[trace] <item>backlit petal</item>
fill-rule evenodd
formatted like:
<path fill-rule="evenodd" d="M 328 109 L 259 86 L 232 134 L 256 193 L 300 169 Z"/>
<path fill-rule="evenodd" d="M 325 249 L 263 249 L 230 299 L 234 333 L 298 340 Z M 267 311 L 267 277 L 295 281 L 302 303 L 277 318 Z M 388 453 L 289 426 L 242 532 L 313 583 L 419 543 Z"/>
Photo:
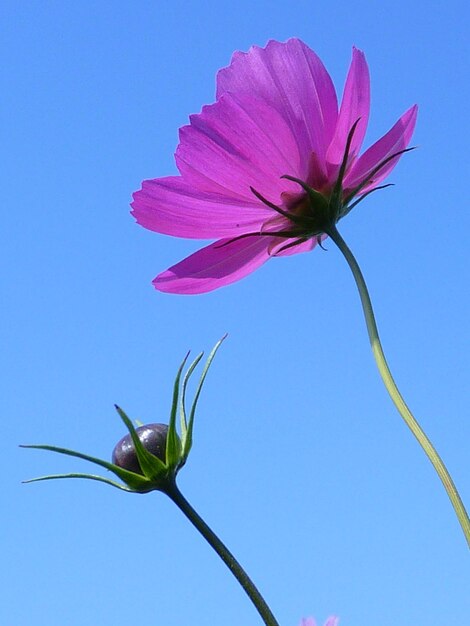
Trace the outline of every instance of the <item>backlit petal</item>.
<path fill-rule="evenodd" d="M 239 280 L 254 271 L 270 258 L 268 247 L 274 237 L 253 236 L 233 241 L 227 240 L 220 240 L 198 251 L 172 267 L 155 278 L 153 282 L 155 288 L 163 292 L 188 295 L 208 292 Z"/>
<path fill-rule="evenodd" d="M 284 246 L 295 241 L 296 240 L 292 239 L 286 240 L 277 238 L 277 241 L 271 245 L 270 250 L 272 256 L 288 256 L 304 252 L 308 252 L 312 250 L 317 244 L 317 239 L 311 238 L 306 241 L 287 247 Z M 285 249 L 282 250 L 283 246 Z"/>
<path fill-rule="evenodd" d="M 333 136 L 337 118 L 337 99 L 332 81 L 321 61 L 314 52 L 298 39 L 291 39 L 285 43 L 270 41 L 265 48 L 253 47 L 246 53 L 237 52 L 233 56 L 230 66 L 219 71 L 217 78 L 217 97 L 220 98 L 224 92 L 249 93 L 264 100 L 284 117 L 297 141 L 303 162 L 308 161 L 311 151 L 316 152 L 323 167 L 327 148 Z"/>
<path fill-rule="evenodd" d="M 285 174 L 302 177 L 307 174 L 308 163 L 304 163 L 302 169 L 297 145 L 289 127 L 277 111 L 262 101 L 245 94 L 234 94 L 226 93 L 217 103 L 203 108 L 201 114 L 190 116 L 191 125 L 183 127 L 180 132 L 180 142 L 176 154 L 177 165 L 185 181 L 201 190 L 221 193 L 251 201 L 253 197 L 250 186 L 275 203 L 279 203 L 281 193 L 297 189 L 295 184 L 280 178 Z"/>
<path fill-rule="evenodd" d="M 182 237 L 201 239 L 236 236 L 242 233 L 260 229 L 264 220 L 273 213 L 253 196 L 251 200 L 243 200 L 222 190 L 218 193 L 199 190 L 178 176 L 144 181 L 141 190 L 133 194 L 132 213 L 139 224 L 151 230 L 165 234 Z"/>
<path fill-rule="evenodd" d="M 360 119 L 353 136 L 349 152 L 350 158 L 354 157 L 359 151 L 362 144 L 367 127 L 370 107 L 370 81 L 368 67 L 363 53 L 353 47 L 353 57 L 346 81 L 334 138 L 327 152 L 327 161 L 334 165 L 340 164 L 343 158 L 349 132 L 356 121 Z"/>

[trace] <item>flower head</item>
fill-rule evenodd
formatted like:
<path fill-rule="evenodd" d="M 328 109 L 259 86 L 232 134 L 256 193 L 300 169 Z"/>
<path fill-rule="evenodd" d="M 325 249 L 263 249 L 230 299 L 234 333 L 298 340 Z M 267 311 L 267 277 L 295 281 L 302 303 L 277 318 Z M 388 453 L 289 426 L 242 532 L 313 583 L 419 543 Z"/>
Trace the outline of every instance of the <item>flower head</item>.
<path fill-rule="evenodd" d="M 83 478 L 103 482 L 128 492 L 145 493 L 155 490 L 166 492 L 174 486 L 177 473 L 186 462 L 192 446 L 192 435 L 196 406 L 210 365 L 224 337 L 218 342 L 210 353 L 202 372 L 195 394 L 188 417 L 186 411 L 186 392 L 188 381 L 203 355 L 199 354 L 189 367 L 183 378 L 182 374 L 187 357 L 183 360 L 175 379 L 169 424 L 148 424 L 135 428 L 131 421 L 121 408 L 114 405 L 129 433 L 116 444 L 112 454 L 112 463 L 102 459 L 68 449 L 49 445 L 24 445 L 20 447 L 47 450 L 83 459 L 107 469 L 123 481 L 122 483 L 105 477 L 92 474 L 76 473 L 49 475 L 25 481 L 30 482 L 63 478 Z M 181 437 L 176 433 L 176 415 L 179 410 Z"/>
<path fill-rule="evenodd" d="M 153 284 L 161 291 L 184 294 L 202 293 L 227 285 L 248 275 L 273 256 L 282 256 L 310 250 L 328 234 L 328 230 L 364 197 L 379 186 L 406 150 L 415 126 L 417 106 L 410 107 L 385 135 L 360 155 L 360 151 L 368 122 L 370 102 L 369 73 L 364 54 L 354 48 L 340 108 L 331 78 L 317 55 L 297 38 L 284 43 L 270 41 L 265 48 L 252 47 L 248 53 L 235 52 L 229 67 L 220 70 L 217 77 L 217 101 L 190 118 L 190 124 L 180 129 L 180 141 L 175 156 L 180 175 L 144 181 L 141 189 L 133 197 L 133 214 L 139 224 L 153 231 L 179 237 L 217 240 L 156 277 Z"/>

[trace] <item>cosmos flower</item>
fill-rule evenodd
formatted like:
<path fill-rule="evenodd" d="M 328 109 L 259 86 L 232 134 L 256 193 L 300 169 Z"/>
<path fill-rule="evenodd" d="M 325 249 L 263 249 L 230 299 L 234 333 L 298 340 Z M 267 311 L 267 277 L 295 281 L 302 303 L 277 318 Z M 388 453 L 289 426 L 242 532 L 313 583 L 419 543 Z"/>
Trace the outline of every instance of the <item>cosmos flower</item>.
<path fill-rule="evenodd" d="M 217 78 L 217 102 L 203 107 L 201 114 L 190 116 L 190 124 L 181 128 L 175 158 L 180 175 L 144 181 L 141 190 L 133 195 L 132 212 L 138 223 L 150 230 L 178 237 L 216 240 L 156 277 L 153 283 L 159 291 L 183 294 L 203 293 L 227 285 L 248 275 L 272 257 L 308 251 L 318 245 L 333 226 L 370 192 L 378 188 L 408 146 L 415 126 L 417 106 L 409 108 L 385 135 L 360 155 L 369 117 L 370 99 L 369 73 L 364 54 L 354 47 L 340 108 L 331 78 L 317 55 L 297 38 L 284 43 L 270 41 L 265 48 L 252 47 L 248 53 L 236 52 L 229 66 L 219 71 Z"/>
<path fill-rule="evenodd" d="M 325 626 L 338 626 L 340 620 L 336 617 L 332 616 L 327 619 L 324 625 Z M 310 617 L 311 618 L 306 618 L 302 619 L 300 624 L 298 625 L 301 626 L 316 626 L 316 623 L 314 619 Z"/>

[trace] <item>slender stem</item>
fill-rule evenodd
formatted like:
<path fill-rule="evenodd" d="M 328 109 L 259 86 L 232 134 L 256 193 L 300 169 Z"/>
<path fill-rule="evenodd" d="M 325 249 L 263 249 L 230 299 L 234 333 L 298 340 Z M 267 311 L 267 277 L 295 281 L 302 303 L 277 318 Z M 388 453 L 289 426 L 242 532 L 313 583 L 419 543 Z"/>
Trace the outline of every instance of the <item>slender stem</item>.
<path fill-rule="evenodd" d="M 164 491 L 173 502 L 174 502 L 187 518 L 206 540 L 220 557 L 230 570 L 242 587 L 253 603 L 266 626 L 279 626 L 279 625 L 267 604 L 254 584 L 233 555 L 204 521 L 180 492 L 174 481 Z"/>
<path fill-rule="evenodd" d="M 420 426 L 403 399 L 393 378 L 387 363 L 381 344 L 369 293 L 363 275 L 355 258 L 335 226 L 331 226 L 327 233 L 343 254 L 353 274 L 360 296 L 370 341 L 374 357 L 381 376 L 387 390 L 398 411 L 425 452 L 441 480 L 453 506 L 467 541 L 470 547 L 470 521 L 464 505 L 460 497 L 456 487 L 445 465 L 429 439 Z"/>

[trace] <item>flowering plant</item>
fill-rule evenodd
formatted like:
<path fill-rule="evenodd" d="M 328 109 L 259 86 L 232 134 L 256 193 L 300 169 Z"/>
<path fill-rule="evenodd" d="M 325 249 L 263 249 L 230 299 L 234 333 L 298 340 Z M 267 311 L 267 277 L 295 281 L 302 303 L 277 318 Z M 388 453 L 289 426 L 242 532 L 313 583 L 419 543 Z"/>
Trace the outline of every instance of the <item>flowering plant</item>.
<path fill-rule="evenodd" d="M 230 67 L 220 70 L 217 79 L 217 101 L 190 118 L 190 125 L 181 129 L 176 161 L 181 175 L 145 181 L 132 200 L 133 215 L 142 226 L 155 231 L 180 237 L 221 239 L 195 253 L 156 277 L 153 284 L 161 291 L 183 294 L 203 293 L 229 284 L 246 276 L 273 256 L 283 256 L 310 250 L 329 235 L 349 264 L 359 291 L 372 350 L 382 379 L 397 409 L 433 465 L 451 501 L 470 546 L 470 520 L 448 470 L 401 395 L 389 369 L 381 344 L 369 293 L 358 263 L 337 229 L 336 223 L 372 192 L 389 185 L 379 185 L 408 148 L 417 117 L 417 105 L 408 109 L 385 135 L 360 155 L 369 115 L 370 101 L 369 73 L 363 53 L 355 48 L 339 110 L 332 80 L 317 55 L 298 39 L 291 39 L 285 43 L 270 41 L 265 48 L 254 47 L 247 53 L 235 53 Z"/>
<path fill-rule="evenodd" d="M 390 185 L 382 183 L 408 149 L 416 122 L 417 106 L 410 107 L 383 137 L 361 153 L 369 116 L 370 102 L 369 72 L 363 52 L 354 48 L 340 107 L 331 78 L 316 54 L 297 38 L 283 43 L 271 41 L 264 48 L 254 47 L 247 53 L 235 52 L 230 66 L 218 72 L 216 102 L 190 118 L 190 124 L 181 129 L 176 161 L 180 175 L 144 181 L 141 189 L 133 195 L 132 212 L 138 223 L 155 232 L 181 237 L 217 240 L 155 277 L 154 284 L 159 291 L 182 294 L 199 294 L 223 287 L 250 274 L 270 258 L 310 251 L 328 236 L 335 243 L 349 265 L 358 288 L 373 354 L 385 385 L 398 410 L 434 466 L 448 494 L 467 539 L 470 544 L 470 520 L 447 469 L 403 399 L 392 376 L 382 348 L 367 286 L 357 261 L 336 227 L 339 221 L 372 192 Z M 237 560 L 186 500 L 176 486 L 176 475 L 186 461 L 191 447 L 195 408 L 207 371 L 221 342 L 211 352 L 203 371 L 188 418 L 185 407 L 186 384 L 203 355 L 200 355 L 189 367 L 181 382 L 184 360 L 176 376 L 169 425 L 157 424 L 135 427 L 123 411 L 116 407 L 129 432 L 115 447 L 112 463 L 64 448 L 46 445 L 25 446 L 53 451 L 91 461 L 115 473 L 123 483 L 90 474 L 62 474 L 32 479 L 83 478 L 101 481 L 126 491 L 142 493 L 156 490 L 167 494 L 225 562 L 253 602 L 266 626 L 279 626 L 270 608 Z M 313 618 L 305 618 L 299 626 L 316 626 Z M 338 626 L 338 618 L 330 617 L 323 626 Z M 180 436 L 176 429 L 176 413 L 180 412 Z"/>

